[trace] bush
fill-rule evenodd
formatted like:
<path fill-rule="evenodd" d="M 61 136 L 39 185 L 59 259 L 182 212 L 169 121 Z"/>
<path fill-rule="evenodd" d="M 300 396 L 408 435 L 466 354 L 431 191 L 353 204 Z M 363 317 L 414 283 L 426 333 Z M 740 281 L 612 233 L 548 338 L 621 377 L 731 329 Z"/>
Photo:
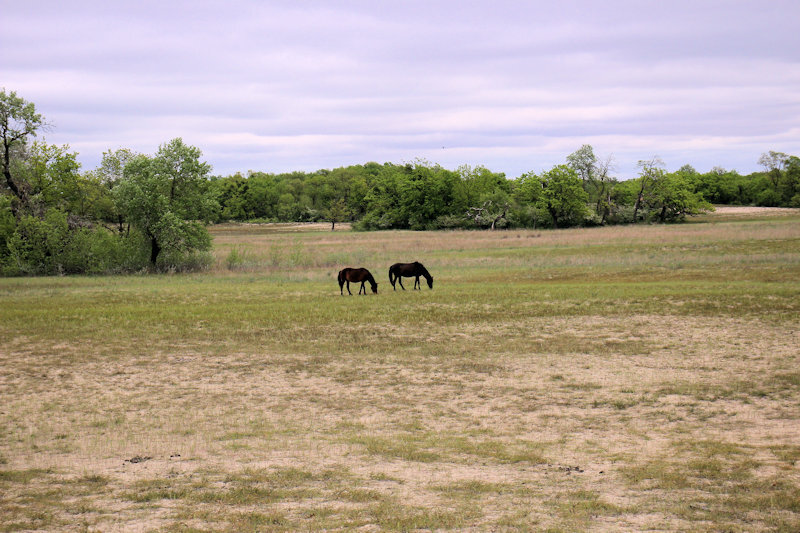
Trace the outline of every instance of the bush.
<path fill-rule="evenodd" d="M 69 231 L 66 214 L 56 210 L 52 210 L 46 214 L 44 219 L 31 216 L 23 216 L 18 222 L 13 234 L 7 240 L 8 258 L 6 272 L 17 275 L 64 274 L 63 261 L 63 251 L 68 243 Z"/>
<path fill-rule="evenodd" d="M 629 224 L 634 222 L 634 205 L 621 205 L 612 209 L 606 221 L 610 224 Z"/>
<path fill-rule="evenodd" d="M 431 229 L 471 229 L 475 226 L 474 222 L 463 216 L 449 215 L 443 215 L 438 217 L 433 221 Z"/>
<path fill-rule="evenodd" d="M 211 253 L 207 251 L 192 250 L 187 252 L 170 250 L 162 252 L 157 260 L 156 270 L 163 272 L 176 273 L 196 272 L 201 271 L 208 270 L 213 263 L 213 257 Z"/>
<path fill-rule="evenodd" d="M 769 207 L 773 207 L 781 205 L 781 197 L 778 192 L 773 189 L 767 189 L 760 192 L 757 197 L 756 203 L 758 206 Z"/>
<path fill-rule="evenodd" d="M 3 275 L 44 275 L 121 273 L 139 270 L 147 266 L 148 252 L 145 240 L 136 233 L 122 236 L 103 227 L 70 227 L 66 213 L 52 209 L 42 218 L 23 215 L 10 234 L 3 239 L 4 254 L 0 254 L 0 266 Z"/>
<path fill-rule="evenodd" d="M 508 216 L 508 222 L 510 227 L 539 228 L 543 226 L 543 222 L 550 220 L 549 216 L 541 212 L 541 210 L 532 205 L 513 206 L 509 211 Z"/>
<path fill-rule="evenodd" d="M 352 224 L 352 228 L 357 231 L 384 230 L 400 227 L 395 217 L 392 213 L 385 213 L 380 216 L 374 213 L 366 214 L 361 220 Z"/>
<path fill-rule="evenodd" d="M 146 243 L 138 234 L 131 234 L 123 236 L 102 227 L 92 229 L 82 228 L 74 233 L 70 243 L 65 249 L 63 260 L 65 273 L 107 274 L 139 271 L 147 267 L 148 259 Z"/>

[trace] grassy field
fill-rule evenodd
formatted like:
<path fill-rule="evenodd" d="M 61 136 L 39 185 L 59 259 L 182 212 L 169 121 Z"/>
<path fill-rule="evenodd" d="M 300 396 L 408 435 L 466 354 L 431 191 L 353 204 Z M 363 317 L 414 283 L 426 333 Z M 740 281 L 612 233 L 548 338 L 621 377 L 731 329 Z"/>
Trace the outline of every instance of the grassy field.
<path fill-rule="evenodd" d="M 0 531 L 267 531 L 334 530 L 385 531 L 438 530 L 501 531 L 800 531 L 800 212 L 722 209 L 691 224 L 549 231 L 332 233 L 327 226 L 215 226 L 215 268 L 199 275 L 0 279 Z M 386 274 L 392 262 L 421 260 L 435 277 L 435 289 L 392 291 Z M 340 297 L 335 273 L 344 266 L 367 266 L 379 281 L 379 295 Z"/>

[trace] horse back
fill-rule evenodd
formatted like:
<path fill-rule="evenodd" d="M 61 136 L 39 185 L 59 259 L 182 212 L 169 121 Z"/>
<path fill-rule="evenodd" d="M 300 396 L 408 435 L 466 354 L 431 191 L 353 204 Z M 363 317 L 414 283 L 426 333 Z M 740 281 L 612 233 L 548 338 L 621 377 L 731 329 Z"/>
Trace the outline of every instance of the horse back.
<path fill-rule="evenodd" d="M 352 282 L 360 282 L 364 281 L 368 279 L 374 279 L 371 274 L 367 269 L 363 268 L 344 268 L 340 273 L 340 279 Z"/>
<path fill-rule="evenodd" d="M 390 272 L 398 276 L 408 277 L 416 275 L 418 265 L 421 266 L 417 261 L 412 263 L 396 263 L 390 267 Z"/>

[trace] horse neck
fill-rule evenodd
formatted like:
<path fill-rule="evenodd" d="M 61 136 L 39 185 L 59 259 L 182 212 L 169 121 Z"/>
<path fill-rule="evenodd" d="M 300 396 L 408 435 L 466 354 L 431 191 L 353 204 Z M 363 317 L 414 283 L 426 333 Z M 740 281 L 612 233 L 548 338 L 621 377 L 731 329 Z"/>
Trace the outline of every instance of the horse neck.
<path fill-rule="evenodd" d="M 366 278 L 369 283 L 373 286 L 376 284 L 375 280 L 373 276 L 370 272 L 367 272 L 367 276 Z"/>
<path fill-rule="evenodd" d="M 426 280 L 430 280 L 431 278 L 431 276 L 425 267 L 421 265 L 419 265 L 420 272 L 421 274 Z"/>

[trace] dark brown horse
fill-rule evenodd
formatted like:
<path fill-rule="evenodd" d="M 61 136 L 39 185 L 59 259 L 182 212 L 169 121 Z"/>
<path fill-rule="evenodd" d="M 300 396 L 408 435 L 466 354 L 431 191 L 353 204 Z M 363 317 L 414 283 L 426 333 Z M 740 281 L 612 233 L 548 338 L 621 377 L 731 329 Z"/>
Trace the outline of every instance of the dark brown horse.
<path fill-rule="evenodd" d="M 367 294 L 365 286 L 365 282 L 369 281 L 373 293 L 377 294 L 378 292 L 377 287 L 378 285 L 371 273 L 366 268 L 343 268 L 338 274 L 338 281 L 340 288 L 340 294 L 343 294 L 343 287 L 346 282 L 347 284 L 348 294 L 353 295 L 350 291 L 350 282 L 361 282 L 359 293 Z"/>
<path fill-rule="evenodd" d="M 433 289 L 433 278 L 422 264 L 416 261 L 412 263 L 398 263 L 391 266 L 389 270 L 389 279 L 395 291 L 396 289 L 395 282 L 399 282 L 402 289 L 405 290 L 400 277 L 415 277 L 414 289 L 421 288 L 420 280 L 420 276 L 425 278 L 430 289 Z"/>

